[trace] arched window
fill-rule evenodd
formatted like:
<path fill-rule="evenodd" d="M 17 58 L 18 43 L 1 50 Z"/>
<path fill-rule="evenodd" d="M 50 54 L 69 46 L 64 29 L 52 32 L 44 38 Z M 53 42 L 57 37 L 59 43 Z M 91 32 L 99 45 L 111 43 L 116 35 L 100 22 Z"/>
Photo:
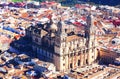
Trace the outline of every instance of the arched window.
<path fill-rule="evenodd" d="M 112 41 L 112 44 L 115 44 L 115 41 Z"/>
<path fill-rule="evenodd" d="M 80 60 L 78 60 L 78 66 L 80 66 Z"/>
<path fill-rule="evenodd" d="M 72 68 L 72 63 L 70 63 L 70 68 Z"/>

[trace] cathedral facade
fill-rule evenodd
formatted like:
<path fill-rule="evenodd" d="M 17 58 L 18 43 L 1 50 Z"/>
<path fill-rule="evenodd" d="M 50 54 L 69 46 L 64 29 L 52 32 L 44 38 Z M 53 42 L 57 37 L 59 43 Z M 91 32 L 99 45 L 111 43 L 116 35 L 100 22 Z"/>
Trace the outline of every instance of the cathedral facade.
<path fill-rule="evenodd" d="M 66 25 L 60 18 L 57 23 L 52 22 L 52 18 L 49 23 L 41 24 L 40 23 L 34 26 L 29 27 L 26 31 L 28 36 L 31 38 L 32 42 L 32 46 L 34 55 L 40 59 L 45 61 L 54 63 L 56 67 L 57 70 L 61 71 L 65 71 L 79 67 L 89 65 L 95 62 L 97 58 L 97 46 L 96 48 L 97 41 L 94 32 L 94 27 L 92 22 L 92 18 L 91 15 L 88 15 L 86 18 L 87 23 L 82 30 L 83 31 L 82 35 L 77 33 L 74 25 Z"/>

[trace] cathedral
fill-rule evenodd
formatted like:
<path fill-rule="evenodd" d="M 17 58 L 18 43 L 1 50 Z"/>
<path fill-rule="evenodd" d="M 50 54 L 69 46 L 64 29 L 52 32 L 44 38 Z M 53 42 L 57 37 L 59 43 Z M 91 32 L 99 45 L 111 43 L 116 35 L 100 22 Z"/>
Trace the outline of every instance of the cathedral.
<path fill-rule="evenodd" d="M 35 25 L 31 25 L 26 31 L 26 35 L 32 40 L 32 47 L 34 55 L 41 60 L 43 60 L 47 62 L 51 62 L 55 65 L 57 70 L 60 71 L 65 71 L 88 65 L 92 64 L 93 62 L 94 64 L 97 59 L 97 41 L 96 39 L 94 27 L 95 27 L 93 24 L 93 16 L 89 14 L 89 15 L 86 16 L 86 20 L 87 24 L 83 26 L 85 27 L 81 29 L 82 33 L 75 30 L 77 29 L 75 25 L 71 24 L 67 24 L 59 17 L 57 21 L 58 22 L 54 22 L 51 18 L 49 22 L 43 24 L 39 23 Z"/>

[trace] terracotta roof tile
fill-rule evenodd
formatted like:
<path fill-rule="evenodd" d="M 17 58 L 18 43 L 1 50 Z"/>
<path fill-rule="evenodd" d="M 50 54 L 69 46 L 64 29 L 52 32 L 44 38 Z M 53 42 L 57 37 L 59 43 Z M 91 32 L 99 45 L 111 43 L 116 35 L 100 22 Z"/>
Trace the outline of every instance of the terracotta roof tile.
<path fill-rule="evenodd" d="M 80 39 L 80 37 L 76 35 L 71 35 L 73 36 L 68 36 L 66 40 L 68 42 L 78 39 Z"/>

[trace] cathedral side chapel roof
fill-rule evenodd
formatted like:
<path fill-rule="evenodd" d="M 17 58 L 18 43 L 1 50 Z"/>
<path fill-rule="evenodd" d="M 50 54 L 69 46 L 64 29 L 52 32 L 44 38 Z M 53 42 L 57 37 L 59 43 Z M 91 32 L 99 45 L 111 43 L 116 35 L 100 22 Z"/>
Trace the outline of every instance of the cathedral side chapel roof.
<path fill-rule="evenodd" d="M 66 42 L 68 42 L 78 39 L 80 39 L 80 37 L 76 35 L 71 35 L 73 36 L 68 36 L 66 40 Z"/>

